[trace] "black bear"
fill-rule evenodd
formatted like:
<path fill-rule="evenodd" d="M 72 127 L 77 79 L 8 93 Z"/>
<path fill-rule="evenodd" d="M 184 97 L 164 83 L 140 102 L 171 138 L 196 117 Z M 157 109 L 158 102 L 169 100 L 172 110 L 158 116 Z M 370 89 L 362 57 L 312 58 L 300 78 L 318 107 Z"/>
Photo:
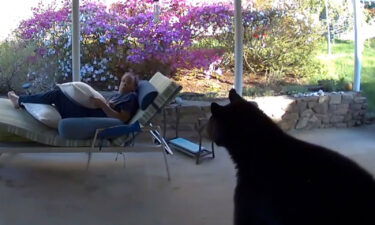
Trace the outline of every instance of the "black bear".
<path fill-rule="evenodd" d="M 234 225 L 375 225 L 375 183 L 372 176 L 353 161 L 329 149 L 305 142 L 297 139 L 284 132 L 253 103 L 248 102 L 241 97 L 232 89 L 229 94 L 230 103 L 224 107 L 212 102 L 211 109 L 212 115 L 209 121 L 207 129 L 210 138 L 218 145 L 226 148 L 235 164 L 237 171 L 237 185 L 235 190 L 234 203 L 235 207 L 234 220 Z"/>

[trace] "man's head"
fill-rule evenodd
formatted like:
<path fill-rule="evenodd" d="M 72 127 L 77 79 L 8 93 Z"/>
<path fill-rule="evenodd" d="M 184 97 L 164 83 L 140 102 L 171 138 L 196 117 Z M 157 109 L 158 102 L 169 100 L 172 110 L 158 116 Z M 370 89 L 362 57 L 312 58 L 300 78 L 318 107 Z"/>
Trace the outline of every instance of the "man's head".
<path fill-rule="evenodd" d="M 126 72 L 121 78 L 120 84 L 119 87 L 119 92 L 122 93 L 128 93 L 134 91 L 136 91 L 138 84 L 138 77 L 135 73 L 131 72 Z"/>

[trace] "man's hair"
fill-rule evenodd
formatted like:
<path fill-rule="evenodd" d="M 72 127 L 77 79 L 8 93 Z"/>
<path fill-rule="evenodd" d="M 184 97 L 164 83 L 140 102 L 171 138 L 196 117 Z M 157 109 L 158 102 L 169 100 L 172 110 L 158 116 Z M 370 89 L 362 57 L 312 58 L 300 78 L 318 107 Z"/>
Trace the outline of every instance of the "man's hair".
<path fill-rule="evenodd" d="M 128 75 L 130 75 L 133 79 L 135 87 L 136 88 L 138 87 L 139 77 L 137 74 L 131 71 L 127 72 L 126 71 L 123 75 L 123 76 Z"/>

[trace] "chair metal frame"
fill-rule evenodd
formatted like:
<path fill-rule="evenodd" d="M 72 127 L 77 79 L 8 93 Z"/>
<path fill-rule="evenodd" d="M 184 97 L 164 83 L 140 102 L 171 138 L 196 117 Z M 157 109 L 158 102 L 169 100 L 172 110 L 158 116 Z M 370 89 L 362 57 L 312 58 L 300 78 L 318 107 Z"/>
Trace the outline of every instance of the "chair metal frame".
<path fill-rule="evenodd" d="M 167 153 L 173 155 L 173 152 L 168 145 L 160 133 L 160 126 L 154 126 L 150 125 L 142 127 L 139 134 L 144 133 L 149 133 L 153 139 L 153 143 L 149 144 L 141 143 L 135 143 L 136 136 L 132 137 L 130 144 L 123 146 L 115 146 L 117 147 L 107 146 L 103 147 L 98 145 L 99 141 L 98 134 L 105 129 L 97 129 L 93 138 L 91 146 L 85 147 L 66 147 L 50 146 L 41 144 L 34 142 L 0 142 L 0 156 L 4 153 L 9 153 L 13 154 L 22 153 L 88 153 L 88 158 L 86 166 L 86 169 L 89 169 L 90 164 L 92 156 L 92 153 L 106 152 L 110 153 L 111 152 L 123 155 L 124 163 L 125 168 L 125 153 L 136 152 L 152 152 L 155 150 L 159 150 L 162 152 L 168 180 L 171 180 L 170 171 L 168 162 L 167 157 Z"/>

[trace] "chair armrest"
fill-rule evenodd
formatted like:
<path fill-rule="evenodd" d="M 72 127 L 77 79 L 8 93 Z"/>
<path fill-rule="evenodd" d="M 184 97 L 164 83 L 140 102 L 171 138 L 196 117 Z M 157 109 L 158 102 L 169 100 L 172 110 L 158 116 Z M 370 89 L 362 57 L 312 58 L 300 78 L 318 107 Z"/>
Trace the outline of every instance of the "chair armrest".
<path fill-rule="evenodd" d="M 127 125 L 126 124 L 122 125 L 119 125 L 106 128 L 100 128 L 96 130 L 98 138 L 115 138 L 124 135 L 137 132 L 157 131 L 161 132 L 160 131 L 160 126 L 152 126 L 148 125 L 144 126 L 140 126 L 139 122 L 137 120 L 135 123 Z"/>
<path fill-rule="evenodd" d="M 141 131 L 144 131 L 142 132 L 147 131 L 155 131 L 155 130 L 160 132 L 161 129 L 159 125 L 158 126 L 154 126 L 146 125 L 147 126 L 143 126 L 141 127 Z"/>
<path fill-rule="evenodd" d="M 120 136 L 124 135 L 141 131 L 140 123 L 137 121 L 136 122 L 128 125 L 120 125 L 107 128 L 103 128 L 97 129 L 98 135 L 97 133 L 98 138 L 103 139 L 115 138 Z"/>

